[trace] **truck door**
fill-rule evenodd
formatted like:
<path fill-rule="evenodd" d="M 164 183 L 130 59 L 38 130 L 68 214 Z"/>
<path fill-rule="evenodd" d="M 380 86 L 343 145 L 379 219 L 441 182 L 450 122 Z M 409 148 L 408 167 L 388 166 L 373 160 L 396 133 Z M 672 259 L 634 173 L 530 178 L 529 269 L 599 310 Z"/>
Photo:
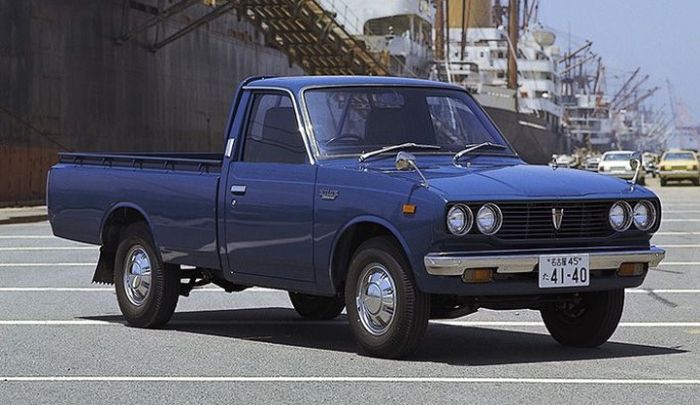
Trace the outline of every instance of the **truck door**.
<path fill-rule="evenodd" d="M 253 93 L 244 128 L 240 135 L 243 145 L 239 149 L 238 159 L 232 161 L 226 185 L 225 226 L 226 247 L 230 269 L 235 274 L 244 274 L 313 282 L 315 278 L 313 268 L 313 200 L 316 166 L 310 164 L 291 98 L 285 92 L 265 91 Z"/>

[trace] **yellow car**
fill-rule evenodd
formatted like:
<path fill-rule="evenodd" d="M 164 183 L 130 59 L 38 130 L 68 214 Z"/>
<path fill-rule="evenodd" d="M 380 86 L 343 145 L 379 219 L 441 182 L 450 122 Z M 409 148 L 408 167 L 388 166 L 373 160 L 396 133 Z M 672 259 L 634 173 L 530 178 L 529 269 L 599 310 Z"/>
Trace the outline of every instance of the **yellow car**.
<path fill-rule="evenodd" d="M 695 186 L 700 186 L 700 172 L 699 168 L 700 164 L 697 154 L 692 151 L 687 151 L 681 150 L 679 151 L 669 151 L 664 153 L 658 166 L 658 172 L 660 179 L 661 186 L 665 186 L 668 181 L 679 180 L 677 181 L 687 180 L 691 180 Z"/>

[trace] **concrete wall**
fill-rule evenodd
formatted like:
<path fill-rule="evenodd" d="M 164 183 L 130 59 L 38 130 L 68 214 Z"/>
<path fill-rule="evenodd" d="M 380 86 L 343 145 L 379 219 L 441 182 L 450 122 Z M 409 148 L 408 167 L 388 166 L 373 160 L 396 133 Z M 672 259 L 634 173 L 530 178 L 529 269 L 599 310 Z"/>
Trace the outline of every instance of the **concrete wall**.
<path fill-rule="evenodd" d="M 172 19 L 146 31 L 121 46 L 114 42 L 129 27 L 134 27 L 151 17 L 158 7 L 167 7 L 176 2 L 169 0 L 22 0 L 0 0 L 0 158 L 7 163 L 0 165 L 0 204 L 42 199 L 45 173 L 58 150 L 87 151 L 221 151 L 223 147 L 223 130 L 235 86 L 245 76 L 261 74 L 282 75 L 304 73 L 299 67 L 290 65 L 285 55 L 265 45 L 261 34 L 242 18 L 240 22 L 234 12 L 217 19 L 155 52 L 148 50 L 152 44 L 188 24 L 209 10 L 198 3 Z M 25 183 L 32 187 L 18 186 Z"/>

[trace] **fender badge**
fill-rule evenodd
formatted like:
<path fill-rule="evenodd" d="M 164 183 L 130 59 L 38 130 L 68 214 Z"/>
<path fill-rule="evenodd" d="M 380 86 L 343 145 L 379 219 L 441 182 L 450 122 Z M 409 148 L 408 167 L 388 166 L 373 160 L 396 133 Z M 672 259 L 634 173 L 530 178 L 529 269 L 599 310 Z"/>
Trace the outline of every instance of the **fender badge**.
<path fill-rule="evenodd" d="M 322 200 L 335 200 L 338 196 L 339 195 L 339 191 L 338 190 L 326 189 L 321 189 L 320 192 L 320 196 Z"/>
<path fill-rule="evenodd" d="M 556 209 L 558 208 L 552 208 L 552 216 L 553 224 L 556 230 L 559 230 L 563 219 L 564 209 L 562 208 Z"/>

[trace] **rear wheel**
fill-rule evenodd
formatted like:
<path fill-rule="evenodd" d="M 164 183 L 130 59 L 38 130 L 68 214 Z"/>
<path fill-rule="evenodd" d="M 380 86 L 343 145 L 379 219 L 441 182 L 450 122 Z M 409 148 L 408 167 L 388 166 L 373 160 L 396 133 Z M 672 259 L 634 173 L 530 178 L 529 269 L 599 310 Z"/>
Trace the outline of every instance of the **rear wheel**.
<path fill-rule="evenodd" d="M 612 335 L 617 327 L 622 314 L 624 303 L 624 289 L 587 293 L 581 295 L 580 300 L 573 302 L 551 304 L 541 310 L 541 314 L 545 324 L 552 337 L 562 345 L 577 347 L 596 347 L 606 342 Z"/>
<path fill-rule="evenodd" d="M 660 185 L 663 187 L 667 185 L 667 180 L 663 178 L 660 178 Z"/>
<path fill-rule="evenodd" d="M 342 297 L 330 297 L 318 296 L 289 292 L 290 300 L 294 308 L 299 315 L 305 318 L 317 320 L 328 320 L 338 317 L 346 305 Z"/>
<path fill-rule="evenodd" d="M 134 326 L 148 328 L 157 328 L 168 322 L 174 311 L 178 301 L 180 284 L 179 267 L 163 263 L 156 251 L 148 226 L 143 223 L 135 223 L 126 227 L 122 233 L 115 257 L 114 280 L 119 306 L 128 323 Z"/>
<path fill-rule="evenodd" d="M 419 291 L 410 272 L 410 267 L 402 251 L 392 239 L 385 237 L 377 237 L 364 242 L 358 249 L 351 262 L 345 288 L 346 305 L 350 325 L 359 344 L 363 350 L 373 356 L 389 358 L 397 358 L 411 353 L 419 344 L 427 327 L 430 311 L 430 303 L 429 296 Z"/>
<path fill-rule="evenodd" d="M 700 178 L 696 178 L 692 180 L 694 186 L 700 186 Z"/>

